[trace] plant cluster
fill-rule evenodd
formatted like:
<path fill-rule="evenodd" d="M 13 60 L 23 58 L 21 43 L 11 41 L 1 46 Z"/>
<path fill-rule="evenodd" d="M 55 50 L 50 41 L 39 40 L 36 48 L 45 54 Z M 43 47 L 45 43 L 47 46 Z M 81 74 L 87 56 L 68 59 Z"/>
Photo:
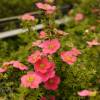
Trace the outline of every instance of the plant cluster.
<path fill-rule="evenodd" d="M 100 65 L 100 42 L 99 25 L 100 21 L 98 17 L 99 12 L 98 7 L 99 7 L 98 3 L 99 1 L 94 2 L 94 0 L 81 0 L 78 5 L 76 4 L 75 8 L 71 10 L 68 14 L 71 18 L 71 20 L 69 23 L 65 23 L 65 25 L 61 26 L 56 25 L 55 20 L 56 16 L 59 16 L 57 6 L 53 5 L 54 0 L 43 0 L 45 1 L 36 3 L 37 8 L 42 11 L 41 21 L 44 25 L 43 30 L 36 31 L 32 30 L 31 26 L 35 26 L 38 22 L 37 18 L 29 14 L 25 14 L 21 17 L 23 28 L 28 28 L 28 32 L 25 34 L 19 36 L 22 41 L 22 47 L 16 48 L 17 44 L 15 47 L 16 51 L 12 51 L 9 55 L 12 57 L 7 57 L 8 62 L 4 62 L 6 61 L 1 59 L 2 63 L 0 69 L 0 89 L 1 93 L 0 95 L 8 100 L 64 100 L 100 100 L 100 73 L 99 69 Z"/>

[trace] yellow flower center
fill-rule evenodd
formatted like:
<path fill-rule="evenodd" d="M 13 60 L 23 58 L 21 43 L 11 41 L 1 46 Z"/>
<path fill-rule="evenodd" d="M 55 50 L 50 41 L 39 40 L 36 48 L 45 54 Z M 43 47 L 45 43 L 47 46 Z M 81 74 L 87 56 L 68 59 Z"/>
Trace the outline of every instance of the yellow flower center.
<path fill-rule="evenodd" d="M 44 4 L 44 8 L 47 9 L 48 7 L 48 5 L 46 4 Z"/>
<path fill-rule="evenodd" d="M 49 83 L 52 84 L 55 82 L 53 80 L 49 80 Z"/>
<path fill-rule="evenodd" d="M 34 77 L 29 77 L 28 80 L 29 82 L 33 82 L 34 81 Z"/>
<path fill-rule="evenodd" d="M 20 63 L 20 66 L 23 67 L 24 67 L 24 64 Z"/>
<path fill-rule="evenodd" d="M 40 68 L 44 68 L 46 66 L 44 64 L 40 64 Z"/>
<path fill-rule="evenodd" d="M 49 49 L 53 49 L 54 47 L 54 45 L 49 45 L 48 47 Z"/>
<path fill-rule="evenodd" d="M 68 61 L 72 61 L 72 57 L 65 57 L 65 60 Z"/>

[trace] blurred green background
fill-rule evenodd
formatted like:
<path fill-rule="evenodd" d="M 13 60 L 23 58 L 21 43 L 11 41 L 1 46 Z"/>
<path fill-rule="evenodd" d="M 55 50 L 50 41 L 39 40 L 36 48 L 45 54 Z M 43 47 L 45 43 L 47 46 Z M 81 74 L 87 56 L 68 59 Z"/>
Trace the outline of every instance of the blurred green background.
<path fill-rule="evenodd" d="M 44 1 L 42 0 L 0 0 L 0 18 L 8 17 L 22 14 L 26 12 L 29 12 L 34 10 L 35 8 L 35 3 L 41 1 Z M 69 4 L 70 3 L 74 3 L 72 4 L 76 3 L 80 3 L 81 0 L 55 0 L 55 4 L 58 5 L 58 4 L 63 5 L 64 3 L 64 5 L 68 3 Z"/>
<path fill-rule="evenodd" d="M 12 16 L 19 15 L 19 14 L 27 12 L 32 11 L 33 7 L 34 9 L 33 2 L 37 1 L 35 0 L 0 0 L 0 18 Z"/>

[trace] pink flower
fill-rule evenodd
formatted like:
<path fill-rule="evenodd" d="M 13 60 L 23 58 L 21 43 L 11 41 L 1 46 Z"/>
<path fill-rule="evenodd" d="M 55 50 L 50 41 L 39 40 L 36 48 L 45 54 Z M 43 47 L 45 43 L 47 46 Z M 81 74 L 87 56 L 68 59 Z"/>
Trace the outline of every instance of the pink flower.
<path fill-rule="evenodd" d="M 21 85 L 25 87 L 35 89 L 33 88 L 38 88 L 40 83 L 42 82 L 42 79 L 41 78 L 37 73 L 33 72 L 34 73 L 30 72 L 32 73 L 27 73 L 27 74 L 22 76 L 21 79 Z"/>
<path fill-rule="evenodd" d="M 38 72 L 38 76 L 39 74 L 42 79 L 44 83 L 45 82 L 49 79 L 55 76 L 55 71 L 54 70 L 50 70 L 49 72 L 49 69 L 46 73 L 42 73 Z"/>
<path fill-rule="evenodd" d="M 46 14 L 51 14 L 55 12 L 56 8 L 56 6 L 52 6 L 48 5 L 46 12 Z"/>
<path fill-rule="evenodd" d="M 50 96 L 50 100 L 55 100 L 55 96 Z"/>
<path fill-rule="evenodd" d="M 53 10 L 48 10 L 44 13 L 49 14 L 51 14 L 55 11 Z"/>
<path fill-rule="evenodd" d="M 36 3 L 36 6 L 40 9 L 47 10 L 45 11 L 54 10 L 57 8 L 54 6 L 52 6 L 46 3 L 42 4 L 44 3 L 38 2 L 40 3 Z"/>
<path fill-rule="evenodd" d="M 77 95 L 82 96 L 90 96 L 92 92 L 93 91 L 87 90 L 83 90 L 77 93 L 79 94 Z"/>
<path fill-rule="evenodd" d="M 40 100 L 47 100 L 46 97 L 42 96 Z"/>
<path fill-rule="evenodd" d="M 43 31 L 42 30 L 39 34 L 39 38 L 45 38 L 46 37 L 46 33 Z"/>
<path fill-rule="evenodd" d="M 8 61 L 10 62 L 5 62 L 3 63 L 3 67 L 7 67 L 13 64 L 15 61 Z"/>
<path fill-rule="evenodd" d="M 44 83 L 45 82 L 49 79 L 55 76 L 55 70 L 54 72 L 55 64 L 53 62 L 49 62 L 51 63 L 51 67 L 48 69 L 46 73 L 37 72 L 38 74 L 38 76 L 39 74 L 42 79 Z"/>
<path fill-rule="evenodd" d="M 36 72 L 45 73 L 49 70 L 48 69 L 52 67 L 52 65 L 48 60 L 47 58 L 43 58 L 39 60 L 34 64 L 34 67 Z"/>
<path fill-rule="evenodd" d="M 44 4 L 40 2 L 39 2 L 35 4 L 37 5 L 36 6 L 40 9 L 44 9 Z"/>
<path fill-rule="evenodd" d="M 41 60 L 41 55 L 42 55 L 40 51 L 38 50 L 34 52 L 28 57 L 28 62 L 30 62 L 32 64 L 36 63 L 40 58 Z"/>
<path fill-rule="evenodd" d="M 95 45 L 95 46 L 100 45 L 99 41 L 98 43 L 96 39 L 91 40 L 93 41 L 88 41 L 87 43 L 89 47 L 91 47 Z"/>
<path fill-rule="evenodd" d="M 7 71 L 8 70 L 4 68 L 0 68 L 0 73 L 3 73 Z"/>
<path fill-rule="evenodd" d="M 84 19 L 84 17 L 83 13 L 77 13 L 74 19 L 76 20 L 74 21 L 80 21 Z"/>
<path fill-rule="evenodd" d="M 43 53 L 48 54 L 52 54 L 56 52 L 60 47 L 60 41 L 59 43 L 58 39 L 54 39 L 52 40 L 47 40 L 40 44 L 39 47 L 43 48 Z"/>
<path fill-rule="evenodd" d="M 90 91 L 88 90 L 83 90 L 77 93 L 79 94 L 77 95 L 82 96 L 89 96 L 90 95 Z"/>
<path fill-rule="evenodd" d="M 55 96 L 51 96 L 50 95 L 49 100 L 55 100 Z M 47 100 L 47 98 L 43 96 L 42 96 L 40 100 Z"/>
<path fill-rule="evenodd" d="M 50 62 L 51 66 L 48 70 L 49 71 L 53 71 L 54 70 L 56 65 L 55 64 L 54 62 Z"/>
<path fill-rule="evenodd" d="M 60 77 L 58 76 L 54 76 L 54 77 L 49 79 L 49 80 L 44 83 L 45 88 L 49 90 L 57 90 L 58 86 L 60 82 Z"/>
<path fill-rule="evenodd" d="M 14 67 L 19 69 L 22 70 L 28 70 L 28 67 L 18 61 L 14 61 L 13 64 Z"/>
<path fill-rule="evenodd" d="M 40 3 L 36 3 L 36 5 L 38 8 L 46 11 L 46 13 L 50 14 L 54 12 L 56 10 L 56 6 L 52 6 L 46 3 L 42 4 L 44 3 L 38 2 Z"/>
<path fill-rule="evenodd" d="M 32 43 L 33 48 L 35 46 L 39 46 L 41 44 L 41 40 L 38 40 Z"/>
<path fill-rule="evenodd" d="M 82 53 L 76 48 L 72 48 L 72 50 L 71 50 L 73 55 L 76 56 L 80 55 Z"/>
<path fill-rule="evenodd" d="M 62 60 L 70 65 L 72 65 L 75 61 L 76 63 L 77 58 L 76 55 L 75 57 L 71 51 L 63 51 L 65 52 L 61 52 L 61 56 Z"/>
<path fill-rule="evenodd" d="M 34 21 L 35 19 L 35 17 L 29 14 L 25 14 L 20 17 L 22 21 L 23 20 L 26 21 L 24 20 L 30 21 Z"/>

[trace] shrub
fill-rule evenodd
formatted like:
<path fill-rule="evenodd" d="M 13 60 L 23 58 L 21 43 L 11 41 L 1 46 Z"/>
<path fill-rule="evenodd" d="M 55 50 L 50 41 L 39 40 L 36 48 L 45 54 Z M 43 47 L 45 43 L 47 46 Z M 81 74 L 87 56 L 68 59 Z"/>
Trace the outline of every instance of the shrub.
<path fill-rule="evenodd" d="M 91 9 L 95 8 L 94 7 L 90 9 L 89 10 L 87 14 L 83 9 L 87 9 L 86 6 L 87 5 L 91 7 L 91 3 L 94 3 L 92 2 L 85 2 L 83 1 L 81 5 L 81 3 L 74 9 L 70 12 L 69 11 L 69 15 L 73 19 L 63 27 L 63 30 L 61 30 L 62 27 L 57 26 L 54 22 L 56 14 L 58 17 L 58 13 L 53 13 L 55 12 L 55 8 L 53 5 L 53 9 L 49 4 L 48 7 L 50 8 L 43 8 L 46 6 L 38 6 L 43 10 L 43 14 L 44 16 L 40 18 L 45 26 L 45 28 L 41 31 L 34 31 L 32 30 L 30 25 L 36 22 L 35 21 L 25 19 L 22 23 L 24 27 L 29 26 L 28 28 L 29 30 L 26 34 L 20 35 L 18 40 L 14 49 L 16 50 L 12 51 L 9 51 L 9 55 L 11 55 L 11 57 L 7 57 L 8 62 L 4 63 L 3 64 L 1 68 L 1 79 L 0 77 L 1 83 L 0 82 L 1 91 L 1 96 L 6 98 L 10 98 L 12 100 L 37 100 L 41 98 L 41 97 L 47 99 L 46 98 L 50 99 L 51 98 L 58 100 L 99 100 L 100 96 L 99 94 L 100 74 L 99 70 L 100 62 L 99 60 L 100 56 L 100 42 L 99 40 L 100 36 L 98 28 L 99 26 L 98 17 L 98 13 L 96 12 L 95 16 L 91 10 Z M 17 45 L 19 48 L 16 48 Z M 19 47 L 20 43 L 21 47 Z"/>

